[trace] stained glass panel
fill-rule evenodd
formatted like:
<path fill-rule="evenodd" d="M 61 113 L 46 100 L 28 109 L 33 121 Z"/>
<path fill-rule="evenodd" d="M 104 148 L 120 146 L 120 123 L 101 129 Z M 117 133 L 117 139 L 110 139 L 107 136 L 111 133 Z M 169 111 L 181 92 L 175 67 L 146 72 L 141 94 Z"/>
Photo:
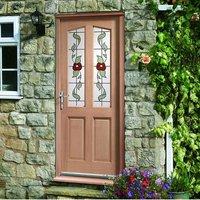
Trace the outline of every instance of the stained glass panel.
<path fill-rule="evenodd" d="M 93 59 L 93 88 L 93 106 L 96 107 L 110 107 L 110 76 L 110 67 L 111 69 L 110 62 L 110 30 L 96 27 L 94 27 L 93 30 Z"/>
<path fill-rule="evenodd" d="M 73 107 L 84 107 L 85 105 L 85 78 L 84 74 L 85 70 L 85 41 L 85 29 L 83 28 L 79 28 L 81 29 L 72 30 L 68 32 L 68 68 L 67 66 L 68 74 L 68 106 Z"/>

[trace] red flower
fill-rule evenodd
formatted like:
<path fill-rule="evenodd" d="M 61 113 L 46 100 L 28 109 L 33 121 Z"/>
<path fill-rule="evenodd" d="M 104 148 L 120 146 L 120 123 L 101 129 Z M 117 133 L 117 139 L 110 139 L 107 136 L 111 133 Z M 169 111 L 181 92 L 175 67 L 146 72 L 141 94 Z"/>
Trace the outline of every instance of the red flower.
<path fill-rule="evenodd" d="M 130 183 L 133 183 L 135 180 L 135 176 L 131 175 L 129 179 Z"/>
<path fill-rule="evenodd" d="M 101 71 L 105 71 L 106 68 L 105 63 L 100 63 L 98 62 L 96 66 L 97 70 Z"/>
<path fill-rule="evenodd" d="M 145 187 L 145 188 L 149 186 L 149 180 L 146 178 L 145 177 L 142 181 L 142 186 Z"/>
<path fill-rule="evenodd" d="M 73 66 L 73 70 L 76 71 L 80 71 L 82 69 L 82 65 L 79 61 L 79 63 L 74 63 Z"/>

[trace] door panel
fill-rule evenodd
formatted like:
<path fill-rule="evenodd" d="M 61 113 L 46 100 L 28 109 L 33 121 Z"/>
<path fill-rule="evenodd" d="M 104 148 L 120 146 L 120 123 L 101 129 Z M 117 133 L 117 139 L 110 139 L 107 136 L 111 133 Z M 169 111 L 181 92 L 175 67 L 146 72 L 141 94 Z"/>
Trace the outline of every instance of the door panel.
<path fill-rule="evenodd" d="M 69 148 L 69 159 L 72 160 L 84 160 L 85 158 L 85 122 L 84 118 L 70 118 L 68 119 L 69 125 L 68 124 L 69 129 L 68 132 L 69 136 L 69 140 L 68 144 Z"/>
<path fill-rule="evenodd" d="M 119 33 L 118 17 L 104 17 L 102 18 L 97 17 L 65 20 L 61 21 L 59 29 L 59 62 L 58 66 L 60 71 L 57 81 L 59 86 L 57 90 L 61 91 L 60 101 L 57 105 L 57 130 L 59 130 L 59 148 L 60 153 L 59 168 L 59 176 L 66 172 L 97 174 L 102 174 L 115 175 L 119 170 L 119 160 L 120 148 L 119 143 L 120 132 L 119 115 L 120 111 L 119 102 L 119 90 L 120 86 L 119 75 Z"/>
<path fill-rule="evenodd" d="M 93 143 L 93 150 L 94 154 L 93 161 L 104 162 L 111 162 L 111 124 L 111 119 L 102 119 L 94 118 L 93 124 L 94 122 Z"/>

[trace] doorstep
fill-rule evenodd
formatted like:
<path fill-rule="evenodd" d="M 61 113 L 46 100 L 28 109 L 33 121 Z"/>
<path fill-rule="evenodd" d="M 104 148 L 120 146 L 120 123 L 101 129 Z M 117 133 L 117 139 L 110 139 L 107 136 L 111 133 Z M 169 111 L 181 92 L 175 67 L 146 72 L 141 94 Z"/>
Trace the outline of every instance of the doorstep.
<path fill-rule="evenodd" d="M 84 187 L 62 186 L 51 186 L 46 188 L 46 192 L 47 199 L 57 199 L 72 198 L 91 198 L 95 199 L 100 198 L 100 199 L 105 198 L 101 190 L 88 188 Z"/>

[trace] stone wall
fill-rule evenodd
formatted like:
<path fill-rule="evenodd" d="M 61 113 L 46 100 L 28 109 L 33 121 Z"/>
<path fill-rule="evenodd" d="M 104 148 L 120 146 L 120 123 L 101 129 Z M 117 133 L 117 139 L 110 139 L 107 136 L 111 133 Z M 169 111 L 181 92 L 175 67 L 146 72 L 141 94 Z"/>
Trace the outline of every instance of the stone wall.
<path fill-rule="evenodd" d="M 20 21 L 21 46 L 20 65 L 21 72 L 20 81 L 20 88 L 23 99 L 19 100 L 0 100 L 0 198 L 42 198 L 44 194 L 44 186 L 48 185 L 55 173 L 55 23 L 50 28 L 46 28 L 46 35 L 38 38 L 35 34 L 35 28 L 32 24 L 30 18 L 30 13 L 35 11 L 36 6 L 45 16 L 45 23 L 48 24 L 55 21 L 54 13 L 102 11 L 123 11 L 125 14 L 125 52 L 126 56 L 125 71 L 125 137 L 125 160 L 126 166 L 138 166 L 150 168 L 155 168 L 160 174 L 164 172 L 165 159 L 164 140 L 155 140 L 149 136 L 149 131 L 153 126 L 162 120 L 153 108 L 154 102 L 154 90 L 150 85 L 147 71 L 138 71 L 138 66 L 131 63 L 130 59 L 133 52 L 146 52 L 151 45 L 155 43 L 156 35 L 156 22 L 154 17 L 148 10 L 145 5 L 138 4 L 136 0 L 45 0 L 22 0 L 18 1 L 12 0 L 0 1 L 0 15 L 4 16 L 9 15 L 20 15 Z"/>

